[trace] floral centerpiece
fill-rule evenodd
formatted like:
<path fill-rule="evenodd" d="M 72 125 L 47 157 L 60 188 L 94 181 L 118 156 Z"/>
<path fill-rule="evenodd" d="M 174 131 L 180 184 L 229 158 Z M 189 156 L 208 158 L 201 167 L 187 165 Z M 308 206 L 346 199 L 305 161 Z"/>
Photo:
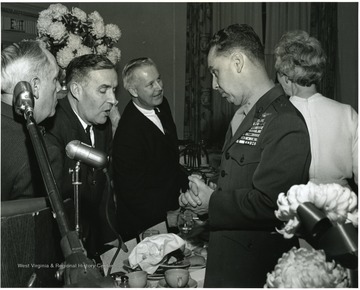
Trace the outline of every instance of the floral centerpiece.
<path fill-rule="evenodd" d="M 358 260 L 357 255 L 357 232 L 358 222 L 357 195 L 348 188 L 337 184 L 316 184 L 311 181 L 306 184 L 294 185 L 286 193 L 280 193 L 277 202 L 278 208 L 275 212 L 275 216 L 284 223 L 284 227 L 276 230 L 288 240 L 298 234 L 307 240 L 314 249 L 302 248 L 298 249 L 294 248 L 280 258 L 273 272 L 268 273 L 265 287 L 272 288 L 320 288 L 349 287 L 352 283 L 351 276 L 345 268 L 357 269 Z"/>
<path fill-rule="evenodd" d="M 288 252 L 283 254 L 272 272 L 267 274 L 267 279 L 264 288 L 344 288 L 350 286 L 350 282 L 345 268 L 333 261 L 327 261 L 326 256 L 323 250 L 318 250 L 302 248 L 297 249 L 294 247 Z"/>
<path fill-rule="evenodd" d="M 117 25 L 111 24 L 105 25 L 102 17 L 96 10 L 88 15 L 83 11 L 75 6 L 70 10 L 65 6 L 61 4 L 51 4 L 48 9 L 41 11 L 37 22 L 38 38 L 43 40 L 46 43 L 49 50 L 56 58 L 58 65 L 64 70 L 72 59 L 79 56 L 87 54 L 99 54 L 107 56 L 115 65 L 120 61 L 121 51 L 113 45 L 117 43 L 121 36 L 121 32 Z"/>
<path fill-rule="evenodd" d="M 321 210 L 333 224 L 337 224 L 352 223 L 357 229 L 358 223 L 358 219 L 357 198 L 356 194 L 349 189 L 338 184 L 322 184 L 318 185 L 312 182 L 308 182 L 308 184 L 295 185 L 291 187 L 287 193 L 280 193 L 277 202 L 278 208 L 275 212 L 276 217 L 285 223 L 284 227 L 276 230 L 280 233 L 287 239 L 292 238 L 299 228 L 301 224 L 298 212 L 298 209 L 301 204 L 307 203 L 311 203 L 315 205 L 315 207 Z"/>

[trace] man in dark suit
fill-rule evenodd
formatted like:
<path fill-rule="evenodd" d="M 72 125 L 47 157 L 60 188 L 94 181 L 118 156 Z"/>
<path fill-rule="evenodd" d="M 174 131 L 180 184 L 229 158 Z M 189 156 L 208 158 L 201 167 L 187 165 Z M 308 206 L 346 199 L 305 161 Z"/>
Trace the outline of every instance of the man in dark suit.
<path fill-rule="evenodd" d="M 72 60 L 66 70 L 66 81 L 68 90 L 67 97 L 60 99 L 56 114 L 53 120 L 47 124 L 48 132 L 45 139 L 48 144 L 48 149 L 54 173 L 63 198 L 74 197 L 74 187 L 69 169 L 75 169 L 77 160 L 68 158 L 65 148 L 70 141 L 77 140 L 87 144 L 110 156 L 112 141 L 112 127 L 109 119 L 110 111 L 116 103 L 115 90 L 118 84 L 117 72 L 110 60 L 103 56 L 91 54 L 81 56 Z M 80 217 L 81 235 L 85 248 L 88 252 L 89 257 L 94 257 L 101 252 L 103 244 L 116 238 L 107 226 L 105 211 L 106 199 L 109 193 L 106 175 L 102 170 L 93 168 L 81 162 L 80 167 L 80 183 L 79 187 L 80 205 Z M 110 203 L 114 199 L 110 195 Z"/>
<path fill-rule="evenodd" d="M 236 113 L 226 134 L 217 187 L 209 187 L 196 177 L 189 177 L 191 189 L 179 197 L 180 205 L 186 206 L 198 214 L 209 214 L 210 235 L 205 283 L 205 287 L 229 287 L 238 288 L 263 287 L 266 280 L 266 274 L 273 270 L 281 255 L 299 243 L 296 239 L 286 240 L 274 229 L 282 225 L 273 212 L 277 209 L 277 200 L 279 193 L 286 192 L 292 185 L 307 183 L 309 166 L 311 159 L 309 137 L 305 122 L 301 115 L 290 102 L 281 87 L 273 83 L 266 73 L 264 62 L 264 51 L 260 39 L 249 25 L 232 25 L 215 34 L 210 43 L 210 50 L 208 56 L 208 65 L 213 77 L 213 88 L 229 101 L 240 107 Z"/>
<path fill-rule="evenodd" d="M 22 41 L 16 44 L 9 45 L 1 51 L 1 71 L 2 69 L 1 78 L 1 201 L 40 196 L 46 196 L 46 192 L 44 187 L 42 178 L 28 130 L 26 128 L 26 122 L 23 117 L 16 114 L 13 107 L 14 89 L 18 82 L 25 81 L 30 84 L 35 99 L 34 106 L 34 119 L 38 123 L 55 114 L 55 108 L 57 103 L 56 94 L 61 88 L 58 78 L 59 68 L 54 57 L 46 48 L 45 43 L 31 40 L 32 41 Z"/>
<path fill-rule="evenodd" d="M 187 175 L 180 169 L 176 127 L 171 114 L 169 105 L 163 94 L 163 84 L 155 64 L 150 58 L 139 58 L 129 62 L 123 69 L 123 81 L 125 89 L 131 94 L 131 100 L 126 107 L 121 117 L 114 137 L 113 160 L 114 184 L 117 201 L 118 220 L 122 237 L 126 240 L 136 237 L 144 230 L 166 220 L 168 210 L 178 209 L 178 198 L 181 187 L 187 188 Z"/>

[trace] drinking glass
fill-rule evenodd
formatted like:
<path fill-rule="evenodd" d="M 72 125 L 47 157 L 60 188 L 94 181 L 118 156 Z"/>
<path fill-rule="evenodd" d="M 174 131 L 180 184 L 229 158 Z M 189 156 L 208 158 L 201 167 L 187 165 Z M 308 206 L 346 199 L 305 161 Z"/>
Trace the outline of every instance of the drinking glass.
<path fill-rule="evenodd" d="M 193 214 L 191 212 L 187 211 L 183 212 L 180 212 L 177 219 L 177 225 L 180 232 L 183 236 L 185 236 L 189 234 L 192 230 L 194 226 Z"/>

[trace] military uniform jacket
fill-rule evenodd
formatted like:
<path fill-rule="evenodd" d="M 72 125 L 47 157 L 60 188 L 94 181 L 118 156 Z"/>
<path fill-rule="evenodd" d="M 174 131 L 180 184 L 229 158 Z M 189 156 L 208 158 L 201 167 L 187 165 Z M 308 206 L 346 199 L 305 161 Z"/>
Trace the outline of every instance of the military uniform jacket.
<path fill-rule="evenodd" d="M 275 86 L 258 100 L 249 112 L 232 137 L 230 125 L 226 135 L 223 149 L 217 190 L 213 192 L 209 205 L 209 222 L 211 227 L 205 287 L 263 287 L 266 281 L 266 274 L 272 270 L 283 253 L 289 250 L 293 245 L 297 245 L 297 240 L 285 240 L 282 235 L 276 233 L 275 228 L 282 226 L 273 213 L 277 208 L 277 198 L 280 192 L 286 192 L 292 185 L 307 183 L 311 157 L 308 131 L 304 120 L 299 112 L 290 102 L 280 86 Z"/>

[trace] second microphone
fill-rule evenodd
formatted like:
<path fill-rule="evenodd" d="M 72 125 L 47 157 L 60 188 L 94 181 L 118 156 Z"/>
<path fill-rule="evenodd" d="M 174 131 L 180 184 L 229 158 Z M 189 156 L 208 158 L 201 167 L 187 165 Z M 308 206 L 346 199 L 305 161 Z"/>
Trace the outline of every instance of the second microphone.
<path fill-rule="evenodd" d="M 106 167 L 108 163 L 108 158 L 105 153 L 102 152 L 86 144 L 81 142 L 78 140 L 73 140 L 68 143 L 65 148 L 67 156 L 71 159 L 74 159 L 82 162 L 92 167 L 96 168 L 101 169 Z"/>

